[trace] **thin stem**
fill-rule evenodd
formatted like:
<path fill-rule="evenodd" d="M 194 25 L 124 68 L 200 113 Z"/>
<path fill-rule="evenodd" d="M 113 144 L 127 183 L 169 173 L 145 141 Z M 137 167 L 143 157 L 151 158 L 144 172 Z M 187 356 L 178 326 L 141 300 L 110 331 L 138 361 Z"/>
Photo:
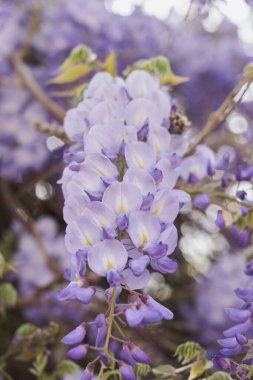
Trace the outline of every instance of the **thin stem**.
<path fill-rule="evenodd" d="M 22 53 L 18 53 L 10 57 L 10 59 L 16 71 L 20 77 L 25 86 L 30 92 L 56 119 L 61 122 L 64 120 L 65 114 L 65 109 L 60 106 L 47 96 L 47 95 L 42 89 L 32 75 L 27 65 L 25 65 L 22 59 Z"/>
<path fill-rule="evenodd" d="M 227 117 L 238 105 L 241 101 L 244 95 L 248 89 L 253 79 L 253 74 L 251 71 L 250 73 L 243 76 L 243 77 L 236 86 L 229 94 L 219 108 L 215 112 L 211 113 L 205 125 L 201 131 L 197 136 L 187 152 L 186 155 L 192 154 L 197 146 L 204 141 L 206 137 L 218 127 L 222 121 L 224 121 Z M 235 102 L 235 98 L 246 84 L 246 87 L 239 99 Z"/>
<path fill-rule="evenodd" d="M 108 328 L 105 342 L 104 351 L 104 352 L 107 356 L 109 353 L 108 349 L 111 336 L 112 327 L 114 316 L 115 307 L 116 303 L 116 291 L 117 291 L 116 287 L 114 287 L 112 292 L 111 301 L 110 313 L 108 319 Z"/>
<path fill-rule="evenodd" d="M 122 343 L 123 343 L 127 344 L 128 342 L 128 341 L 121 339 L 115 336 L 111 335 L 111 338 Z"/>
<path fill-rule="evenodd" d="M 191 369 L 191 368 L 193 364 L 191 364 L 193 363 L 189 364 L 180 368 L 176 369 L 175 368 L 175 373 L 178 374 L 190 369 Z"/>
<path fill-rule="evenodd" d="M 49 255 L 45 247 L 43 239 L 35 224 L 35 222 L 32 217 L 18 200 L 14 197 L 10 188 L 6 182 L 2 179 L 0 182 L 0 190 L 8 208 L 13 214 L 32 235 L 39 247 L 41 253 L 44 259 L 47 266 L 51 272 L 55 274 L 56 278 L 62 278 L 62 273 L 56 264 Z"/>
<path fill-rule="evenodd" d="M 120 334 L 123 338 L 126 338 L 126 336 L 123 332 L 117 321 L 114 319 L 114 321 L 113 321 Z"/>

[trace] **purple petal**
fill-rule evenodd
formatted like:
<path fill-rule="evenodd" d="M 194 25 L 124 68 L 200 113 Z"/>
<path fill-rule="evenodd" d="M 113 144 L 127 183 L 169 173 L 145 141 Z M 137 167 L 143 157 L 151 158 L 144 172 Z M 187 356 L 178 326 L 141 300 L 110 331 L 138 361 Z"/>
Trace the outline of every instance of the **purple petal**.
<path fill-rule="evenodd" d="M 62 338 L 61 342 L 64 344 L 69 345 L 73 345 L 82 342 L 86 334 L 87 328 L 88 327 L 84 325 L 80 325 Z"/>
<path fill-rule="evenodd" d="M 89 349 L 89 345 L 87 344 L 85 345 L 80 345 L 71 349 L 67 352 L 67 357 L 70 359 L 75 360 L 79 360 L 83 359 L 86 355 Z"/>

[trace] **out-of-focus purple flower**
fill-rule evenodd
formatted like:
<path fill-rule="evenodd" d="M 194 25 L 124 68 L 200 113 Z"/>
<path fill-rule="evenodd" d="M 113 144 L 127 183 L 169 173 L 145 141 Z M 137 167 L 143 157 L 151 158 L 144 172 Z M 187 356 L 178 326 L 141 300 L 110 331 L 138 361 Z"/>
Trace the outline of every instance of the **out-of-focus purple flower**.
<path fill-rule="evenodd" d="M 216 218 L 215 223 L 218 228 L 224 228 L 225 226 L 225 221 L 223 215 L 222 210 L 218 210 Z"/>
<path fill-rule="evenodd" d="M 201 194 L 196 196 L 193 201 L 193 204 L 197 207 L 201 209 L 205 209 L 208 205 L 210 200 L 209 195 L 207 193 L 203 193 Z"/>
<path fill-rule="evenodd" d="M 234 239 L 240 246 L 245 247 L 249 244 L 250 240 L 250 231 L 248 227 L 243 228 L 245 229 L 240 230 L 238 226 L 235 224 L 233 224 L 230 229 L 231 233 L 231 234 Z"/>

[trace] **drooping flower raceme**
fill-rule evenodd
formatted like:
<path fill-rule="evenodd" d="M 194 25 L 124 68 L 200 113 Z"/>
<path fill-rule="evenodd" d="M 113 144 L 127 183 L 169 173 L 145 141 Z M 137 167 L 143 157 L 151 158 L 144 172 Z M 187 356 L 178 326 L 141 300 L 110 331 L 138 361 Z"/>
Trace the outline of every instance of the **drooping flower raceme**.
<path fill-rule="evenodd" d="M 90 283 L 90 272 L 105 278 L 110 287 L 105 293 L 105 299 L 109 304 L 109 315 L 99 317 L 93 322 L 96 326 L 96 347 L 104 349 L 101 358 L 105 366 L 110 367 L 110 361 L 105 359 L 108 355 L 113 323 L 118 324 L 116 315 L 125 316 L 127 322 L 130 327 L 145 327 L 147 324 L 173 318 L 173 313 L 146 294 L 135 292 L 148 284 L 150 269 L 164 274 L 173 273 L 177 270 L 177 262 L 170 258 L 177 245 L 177 231 L 173 223 L 183 205 L 191 200 L 187 193 L 174 188 L 180 173 L 180 158 L 174 143 L 175 136 L 170 134 L 167 127 L 171 108 L 170 96 L 161 88 L 157 79 L 144 71 L 134 71 L 126 79 L 114 78 L 107 73 L 99 73 L 94 76 L 85 92 L 83 101 L 75 108 L 68 112 L 64 124 L 65 132 L 82 149 L 76 149 L 76 153 L 66 154 L 67 166 L 64 170 L 61 182 L 65 199 L 64 218 L 67 224 L 65 240 L 66 247 L 72 257 L 72 267 L 68 274 L 70 284 L 58 294 L 61 300 L 76 299 L 83 303 L 89 303 L 97 291 L 101 291 Z M 149 364 L 148 355 L 134 355 L 142 351 L 124 338 L 120 352 L 128 350 L 132 360 L 132 365 L 122 354 L 118 368 L 124 378 L 124 373 L 131 372 L 129 365 L 134 366 L 139 361 Z M 84 332 L 83 328 L 77 328 L 63 339 L 64 344 L 78 345 L 69 351 L 69 357 L 79 359 L 85 356 L 89 345 L 83 345 Z M 129 293 L 128 302 L 121 303 L 120 296 L 121 291 Z"/>

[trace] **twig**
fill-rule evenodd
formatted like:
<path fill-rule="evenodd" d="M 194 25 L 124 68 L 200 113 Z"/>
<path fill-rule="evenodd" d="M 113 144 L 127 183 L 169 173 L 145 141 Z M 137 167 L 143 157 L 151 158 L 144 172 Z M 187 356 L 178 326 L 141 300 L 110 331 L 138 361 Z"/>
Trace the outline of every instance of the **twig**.
<path fill-rule="evenodd" d="M 65 133 L 63 129 L 56 123 L 55 122 L 51 123 L 47 123 L 35 122 L 33 125 L 34 129 L 41 133 L 42 133 L 48 136 L 55 136 L 57 137 L 66 143 L 71 144 L 72 142 Z"/>
<path fill-rule="evenodd" d="M 43 90 L 39 85 L 32 75 L 27 65 L 23 62 L 21 53 L 18 53 L 11 56 L 10 59 L 16 71 L 24 84 L 31 93 L 56 119 L 61 122 L 63 121 L 66 113 L 64 109 L 59 105 L 55 103 L 52 99 L 48 98 L 47 94 Z"/>
<path fill-rule="evenodd" d="M 0 184 L 0 188 L 3 198 L 6 203 L 6 205 L 13 214 L 32 235 L 36 241 L 47 266 L 51 272 L 55 274 L 56 278 L 62 278 L 62 273 L 61 271 L 51 257 L 49 256 L 44 244 L 43 239 L 40 233 L 35 226 L 35 222 L 32 217 L 24 208 L 22 204 L 14 197 L 8 185 L 5 181 L 1 179 Z"/>
<path fill-rule="evenodd" d="M 241 101 L 244 95 L 248 89 L 250 85 L 253 80 L 253 74 L 251 71 L 248 75 L 244 75 L 243 77 L 236 86 L 229 94 L 221 105 L 215 112 L 211 113 L 204 127 L 201 131 L 197 136 L 187 152 L 186 155 L 192 154 L 197 146 L 212 132 L 218 127 L 220 123 L 226 119 L 230 114 L 238 105 Z M 235 103 L 235 98 L 241 90 L 246 84 L 246 87 L 239 99 Z"/>

